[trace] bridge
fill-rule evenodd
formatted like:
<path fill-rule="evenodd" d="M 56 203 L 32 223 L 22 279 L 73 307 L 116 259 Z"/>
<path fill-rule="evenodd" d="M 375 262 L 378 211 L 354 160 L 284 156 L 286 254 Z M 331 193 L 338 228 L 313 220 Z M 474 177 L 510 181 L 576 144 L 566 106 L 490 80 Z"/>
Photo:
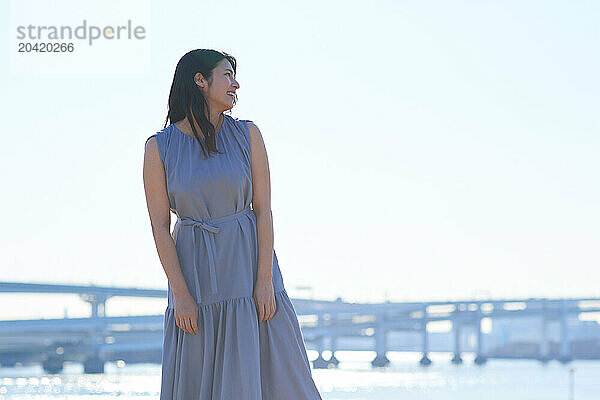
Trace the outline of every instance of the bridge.
<path fill-rule="evenodd" d="M 307 349 L 318 351 L 318 356 L 312 363 L 314 368 L 332 368 L 340 364 L 335 355 L 336 351 L 368 350 L 376 353 L 370 364 L 374 367 L 386 367 L 390 362 L 386 354 L 389 351 L 416 351 L 421 353 L 420 364 L 426 366 L 432 364 L 428 354 L 433 351 L 449 351 L 453 353 L 452 363 L 459 364 L 463 362 L 461 354 L 468 351 L 477 354 L 473 363 L 481 365 L 491 358 L 533 358 L 545 363 L 554 359 L 566 364 L 575 358 L 600 358 L 600 343 L 597 356 L 577 349 L 570 339 L 569 319 L 577 318 L 580 314 L 600 312 L 600 298 L 571 298 L 567 299 L 529 298 L 525 299 L 503 299 L 421 302 L 352 303 L 339 300 L 333 301 L 306 299 L 291 299 L 298 316 Z M 74 318 L 0 321 L 0 365 L 7 366 L 28 363 L 41 363 L 46 373 L 62 372 L 64 362 L 82 362 L 85 373 L 103 373 L 105 362 L 122 360 L 128 363 L 145 362 L 161 363 L 161 357 L 164 314 L 137 316 L 106 316 L 105 303 L 111 296 L 166 298 L 167 290 L 93 286 L 0 282 L 0 293 L 35 293 L 76 294 L 91 307 L 90 318 Z M 540 321 L 531 328 L 539 332 L 539 341 L 518 346 L 514 343 L 496 343 L 485 346 L 484 322 L 503 321 Z M 443 340 L 433 346 L 429 341 L 437 335 L 426 328 L 428 324 L 446 322 L 451 324 L 451 349 Z M 557 323 L 560 332 L 558 342 L 552 342 L 547 327 Z M 324 351 L 332 355 L 327 359 L 323 356 Z"/>

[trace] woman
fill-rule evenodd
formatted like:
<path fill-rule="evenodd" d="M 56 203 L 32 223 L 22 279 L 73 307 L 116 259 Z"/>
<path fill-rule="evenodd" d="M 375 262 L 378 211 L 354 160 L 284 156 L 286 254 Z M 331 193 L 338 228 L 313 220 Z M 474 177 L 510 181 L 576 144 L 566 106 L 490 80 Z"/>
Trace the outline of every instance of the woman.
<path fill-rule="evenodd" d="M 168 280 L 168 305 L 165 312 L 161 391 L 160 399 L 201 400 L 312 400 L 321 398 L 313 380 L 302 336 L 295 311 L 285 289 L 274 247 L 268 160 L 260 129 L 251 121 L 238 119 L 225 114 L 236 103 L 236 91 L 240 86 L 236 79 L 236 59 L 229 54 L 209 49 L 198 49 L 186 53 L 178 63 L 169 95 L 168 114 L 164 129 L 148 138 L 146 142 L 143 174 L 148 209 L 158 254 Z M 170 211 L 178 216 L 172 235 L 170 231 Z"/>

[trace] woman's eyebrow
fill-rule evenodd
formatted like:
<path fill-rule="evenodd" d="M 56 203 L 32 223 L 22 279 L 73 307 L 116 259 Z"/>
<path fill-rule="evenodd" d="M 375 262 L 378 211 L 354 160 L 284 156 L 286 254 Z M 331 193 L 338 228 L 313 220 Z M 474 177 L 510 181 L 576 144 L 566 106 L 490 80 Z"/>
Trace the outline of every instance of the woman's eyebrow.
<path fill-rule="evenodd" d="M 231 69 L 227 69 L 224 71 L 228 71 L 231 72 L 234 76 L 234 73 Z"/>

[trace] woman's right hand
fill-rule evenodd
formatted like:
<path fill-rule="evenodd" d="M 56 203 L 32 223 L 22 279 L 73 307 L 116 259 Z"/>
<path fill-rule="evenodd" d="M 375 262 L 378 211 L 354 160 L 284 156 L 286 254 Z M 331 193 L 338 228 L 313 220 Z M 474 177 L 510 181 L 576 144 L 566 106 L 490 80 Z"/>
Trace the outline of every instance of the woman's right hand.
<path fill-rule="evenodd" d="M 175 317 L 177 326 L 185 332 L 191 334 L 198 334 L 198 329 L 197 323 L 198 319 L 198 306 L 194 298 L 188 293 L 186 294 L 175 297 Z"/>

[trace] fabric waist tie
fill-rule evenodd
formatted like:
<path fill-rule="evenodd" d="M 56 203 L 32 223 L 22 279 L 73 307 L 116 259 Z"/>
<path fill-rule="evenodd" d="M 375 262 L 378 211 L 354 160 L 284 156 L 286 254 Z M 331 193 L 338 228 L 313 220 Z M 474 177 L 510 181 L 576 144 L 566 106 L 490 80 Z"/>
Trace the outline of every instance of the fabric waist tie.
<path fill-rule="evenodd" d="M 221 228 L 218 224 L 228 222 L 236 219 L 239 217 L 253 212 L 252 208 L 248 207 L 242 211 L 213 219 L 200 221 L 189 217 L 184 217 L 178 216 L 177 224 L 185 226 L 191 226 L 193 234 L 193 242 L 196 246 L 196 232 L 200 230 L 202 239 L 206 245 L 208 260 L 209 276 L 212 294 L 216 294 L 218 290 L 216 278 L 215 255 L 215 235 L 219 233 Z M 194 248 L 193 253 L 193 266 L 194 282 L 197 298 L 197 302 L 201 303 L 202 301 L 198 271 L 198 248 Z"/>

